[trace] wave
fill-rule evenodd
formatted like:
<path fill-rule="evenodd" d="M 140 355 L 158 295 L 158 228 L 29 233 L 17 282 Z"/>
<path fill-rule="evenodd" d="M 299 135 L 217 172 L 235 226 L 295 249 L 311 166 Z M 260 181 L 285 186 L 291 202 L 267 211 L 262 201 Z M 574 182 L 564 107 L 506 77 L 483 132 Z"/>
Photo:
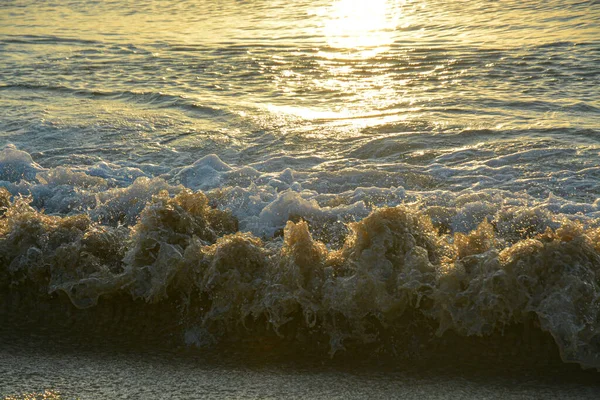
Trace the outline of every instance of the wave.
<path fill-rule="evenodd" d="M 46 168 L 36 163 L 31 155 L 9 144 L 0 153 L 0 314 L 16 325 L 21 318 L 30 318 L 39 326 L 90 327 L 95 332 L 146 337 L 203 348 L 229 343 L 291 346 L 331 355 L 373 349 L 403 357 L 424 357 L 432 348 L 450 351 L 459 340 L 472 351 L 501 353 L 524 343 L 540 358 L 550 351 L 539 344 L 551 341 L 564 360 L 600 370 L 600 202 L 573 202 L 551 194 L 545 201 L 523 192 L 486 188 L 452 191 L 431 188 L 431 176 L 411 165 L 398 172 L 348 166 L 322 169 L 319 158 L 299 159 L 277 157 L 263 163 L 234 167 L 209 154 L 190 165 L 171 169 L 153 165 L 121 165 L 102 162 L 90 166 Z M 503 175 L 504 164 L 545 156 L 533 150 L 491 159 Z M 441 159 L 438 172 L 450 179 L 448 163 L 461 159 L 462 150 Z M 597 176 L 597 167 L 579 171 L 589 180 Z M 314 164 L 314 168 L 293 170 L 294 162 Z M 390 185 L 395 178 L 408 187 Z"/>
<path fill-rule="evenodd" d="M 0 189 L 0 289 L 4 298 L 1 312 L 6 315 L 50 315 L 56 319 L 73 319 L 90 310 L 111 310 L 104 320 L 95 314 L 96 328 L 104 322 L 119 323 L 119 331 L 131 331 L 139 323 L 145 335 L 167 332 L 179 342 L 197 346 L 269 336 L 277 340 L 304 346 L 312 345 L 332 354 L 357 347 L 392 344 L 396 349 L 410 348 L 409 327 L 419 326 L 430 341 L 449 333 L 470 339 L 501 334 L 515 326 L 530 324 L 552 336 L 563 360 L 600 370 L 600 231 L 566 219 L 546 228 L 537 210 L 504 210 L 503 219 L 484 221 L 470 233 L 444 234 L 441 225 L 431 221 L 444 210 L 434 207 L 424 209 L 403 205 L 375 209 L 359 222 L 331 225 L 292 215 L 281 233 L 269 239 L 240 231 L 238 221 L 231 213 L 210 206 L 216 196 L 184 189 L 172 197 L 166 189 L 153 196 L 132 225 L 108 225 L 92 221 L 89 214 L 49 215 L 31 206 L 29 198 L 12 197 L 6 189 Z"/>
<path fill-rule="evenodd" d="M 172 95 L 160 92 L 142 91 L 113 91 L 93 90 L 78 88 L 72 88 L 64 86 L 54 86 L 22 83 L 17 84 L 0 85 L 0 91 L 5 90 L 30 90 L 54 92 L 62 93 L 94 99 L 101 98 L 107 98 L 135 104 L 150 105 L 160 108 L 171 108 L 187 110 L 213 117 L 234 116 L 238 115 L 223 109 L 197 103 L 193 99 L 182 96 Z"/>
<path fill-rule="evenodd" d="M 76 38 L 62 37 L 57 36 L 53 35 L 6 35 L 4 39 L 0 40 L 0 43 L 6 43 L 43 44 L 47 44 L 56 45 L 57 43 L 61 43 L 77 45 L 97 45 L 101 43 L 101 42 L 93 40 L 88 40 Z"/>

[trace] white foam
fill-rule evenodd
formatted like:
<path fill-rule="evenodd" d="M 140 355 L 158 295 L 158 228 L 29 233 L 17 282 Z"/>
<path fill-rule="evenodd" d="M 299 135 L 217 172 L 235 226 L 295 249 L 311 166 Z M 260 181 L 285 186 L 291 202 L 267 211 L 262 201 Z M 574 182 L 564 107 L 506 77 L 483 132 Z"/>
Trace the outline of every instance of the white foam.
<path fill-rule="evenodd" d="M 6 181 L 15 183 L 21 180 L 34 181 L 38 172 L 44 171 L 44 169 L 32 159 L 31 155 L 26 152 L 19 150 L 12 144 L 7 144 L 0 152 L 0 181 Z"/>
<path fill-rule="evenodd" d="M 227 164 L 214 154 L 207 155 L 188 166 L 173 169 L 165 174 L 165 168 L 146 165 L 143 169 L 100 161 L 92 166 L 44 168 L 34 162 L 29 154 L 9 144 L 0 153 L 0 186 L 6 187 L 13 195 L 32 196 L 32 206 L 45 209 L 47 213 L 68 214 L 86 212 L 95 220 L 112 224 L 118 223 L 133 224 L 146 203 L 163 189 L 174 195 L 184 187 L 207 192 L 213 204 L 222 209 L 229 209 L 239 221 L 240 229 L 264 237 L 271 237 L 283 228 L 289 218 L 298 218 L 326 223 L 359 220 L 375 208 L 415 202 L 427 212 L 435 223 L 457 232 L 469 232 L 485 219 L 497 222 L 497 229 L 506 232 L 524 224 L 553 227 L 554 221 L 565 218 L 595 225 L 600 211 L 600 200 L 578 201 L 550 192 L 539 198 L 544 182 L 541 177 L 519 178 L 519 170 L 511 165 L 492 167 L 478 161 L 467 162 L 460 166 L 432 164 L 425 168 L 407 166 L 404 174 L 375 169 L 337 166 L 335 171 L 323 169 L 298 171 L 288 166 L 276 171 L 283 158 L 277 158 L 273 164 L 266 162 L 252 166 L 238 166 Z M 563 173 L 560 184 L 569 187 L 576 184 L 577 174 Z M 419 188 L 421 182 L 429 184 L 428 179 L 444 183 L 440 189 Z M 585 168 L 587 174 L 596 175 L 596 168 Z M 147 176 L 149 171 L 156 171 L 161 177 Z M 415 187 L 409 190 L 397 182 L 402 182 Z"/>
<path fill-rule="evenodd" d="M 206 190 L 217 187 L 221 182 L 224 173 L 233 170 L 230 166 L 224 162 L 215 154 L 209 154 L 196 161 L 190 166 L 183 168 L 174 175 L 173 179 L 174 181 L 194 190 Z"/>

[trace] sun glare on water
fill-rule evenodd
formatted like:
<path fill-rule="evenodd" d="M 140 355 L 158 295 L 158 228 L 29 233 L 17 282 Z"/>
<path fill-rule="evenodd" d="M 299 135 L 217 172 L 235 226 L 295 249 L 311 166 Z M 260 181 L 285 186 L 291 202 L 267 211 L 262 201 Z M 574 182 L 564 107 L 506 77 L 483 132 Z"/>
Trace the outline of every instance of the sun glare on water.
<path fill-rule="evenodd" d="M 350 51 L 361 58 L 367 58 L 387 49 L 389 45 L 393 42 L 394 32 L 398 22 L 399 16 L 397 12 L 398 8 L 394 7 L 390 0 L 338 0 L 326 9 L 327 16 L 322 27 L 322 34 L 326 39 L 329 46 L 335 49 Z"/>
<path fill-rule="evenodd" d="M 311 121 L 328 121 L 333 124 L 348 126 L 348 133 L 358 128 L 390 122 L 390 118 L 401 118 L 381 114 L 372 109 L 378 106 L 379 98 L 383 95 L 389 97 L 394 94 L 385 89 L 387 77 L 376 68 L 371 66 L 373 58 L 389 50 L 396 37 L 396 30 L 402 20 L 402 0 L 338 0 L 312 10 L 309 15 L 315 22 L 316 30 L 310 33 L 321 39 L 323 44 L 318 54 L 318 61 L 320 74 L 310 82 L 316 89 L 340 93 L 344 93 L 352 99 L 350 104 L 332 109 L 323 104 L 307 106 L 297 104 L 293 106 L 269 105 L 269 111 Z M 357 74 L 356 68 L 362 70 Z M 286 78 L 281 82 L 289 82 Z"/>

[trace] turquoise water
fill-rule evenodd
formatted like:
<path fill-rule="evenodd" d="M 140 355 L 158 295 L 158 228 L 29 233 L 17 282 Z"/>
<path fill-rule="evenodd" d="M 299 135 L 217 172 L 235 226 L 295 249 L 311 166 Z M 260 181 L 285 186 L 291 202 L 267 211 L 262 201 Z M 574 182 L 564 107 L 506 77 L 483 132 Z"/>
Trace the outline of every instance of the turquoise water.
<path fill-rule="evenodd" d="M 296 346 L 326 357 L 359 351 L 391 353 L 404 360 L 423 354 L 452 354 L 456 335 L 461 351 L 480 340 L 490 340 L 490 357 L 504 353 L 508 342 L 528 349 L 529 358 L 552 356 L 589 368 L 600 368 L 600 129 L 600 4 L 596 1 L 295 1 L 210 1 L 64 2 L 11 0 L 0 3 L 0 189 L 0 313 L 19 325 L 24 314 L 47 330 L 62 324 L 84 332 L 107 329 L 107 335 L 146 336 L 198 350 L 224 343 L 257 342 L 270 349 Z M 546 340 L 553 346 L 551 352 L 535 347 Z"/>

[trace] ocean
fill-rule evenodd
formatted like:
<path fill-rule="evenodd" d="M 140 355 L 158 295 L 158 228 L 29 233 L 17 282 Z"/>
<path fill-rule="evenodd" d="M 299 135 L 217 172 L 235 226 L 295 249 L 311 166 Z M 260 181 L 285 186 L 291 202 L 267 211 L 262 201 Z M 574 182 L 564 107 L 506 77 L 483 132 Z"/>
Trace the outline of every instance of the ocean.
<path fill-rule="evenodd" d="M 299 0 L 295 1 L 178 0 L 100 1 L 3 0 L 0 4 L 0 326 L 0 396 L 58 391 L 66 398 L 385 398 L 597 398 L 600 394 L 600 211 L 600 3 L 596 1 Z"/>

